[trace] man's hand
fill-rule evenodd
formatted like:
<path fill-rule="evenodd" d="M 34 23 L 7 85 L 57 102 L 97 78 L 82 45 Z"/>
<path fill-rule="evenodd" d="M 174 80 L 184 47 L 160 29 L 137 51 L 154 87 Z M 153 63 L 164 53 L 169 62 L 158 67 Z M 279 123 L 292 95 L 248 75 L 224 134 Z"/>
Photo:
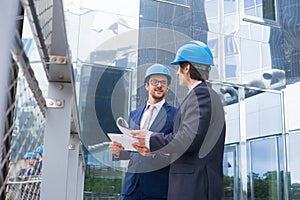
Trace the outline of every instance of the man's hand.
<path fill-rule="evenodd" d="M 134 138 L 135 138 L 139 141 L 132 144 L 132 145 L 141 155 L 145 156 L 149 156 L 151 155 L 150 153 L 150 149 L 146 147 L 145 142 L 145 138 L 147 135 L 149 131 L 145 129 L 141 130 L 133 130 L 130 132 Z"/>
<path fill-rule="evenodd" d="M 110 151 L 115 155 L 118 157 L 120 153 L 120 151 L 124 150 L 125 148 L 121 145 L 123 144 L 117 143 L 119 142 L 112 141 L 109 146 Z"/>
<path fill-rule="evenodd" d="M 146 145 L 142 145 L 138 142 L 133 143 L 132 145 L 141 155 L 146 156 L 151 156 L 150 149 L 145 146 Z"/>
<path fill-rule="evenodd" d="M 135 138 L 140 139 L 145 139 L 146 136 L 149 131 L 145 129 L 141 129 L 143 130 L 134 130 L 130 131 L 131 135 Z"/>
<path fill-rule="evenodd" d="M 145 146 L 145 138 L 148 132 L 148 130 L 144 129 L 142 130 L 133 130 L 130 132 L 132 136 L 138 140 L 138 141 L 137 145 L 138 144 L 141 146 Z"/>

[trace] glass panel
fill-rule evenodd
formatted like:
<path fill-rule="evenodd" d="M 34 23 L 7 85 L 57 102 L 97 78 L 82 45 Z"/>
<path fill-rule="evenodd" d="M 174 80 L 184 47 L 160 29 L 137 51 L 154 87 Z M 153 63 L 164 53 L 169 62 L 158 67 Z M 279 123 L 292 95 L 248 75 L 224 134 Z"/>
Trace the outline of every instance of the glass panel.
<path fill-rule="evenodd" d="M 220 12 L 218 11 L 219 5 L 219 1 L 217 0 L 205 0 L 205 5 L 204 3 L 206 14 L 206 16 L 208 24 L 209 30 L 212 32 L 218 32 L 220 31 L 220 27 L 219 18 Z"/>
<path fill-rule="evenodd" d="M 249 9 L 247 8 L 252 7 L 255 5 L 254 0 L 244 0 L 244 5 L 245 9 Z"/>
<path fill-rule="evenodd" d="M 223 86 L 219 88 L 221 98 L 224 103 L 224 107 L 226 120 L 226 143 L 230 143 L 239 141 L 240 125 L 239 107 L 238 100 L 238 93 L 237 88 L 230 86 Z"/>
<path fill-rule="evenodd" d="M 225 15 L 228 14 L 236 12 L 236 4 L 235 0 L 226 0 L 228 1 L 224 1 L 224 13 Z"/>
<path fill-rule="evenodd" d="M 300 89 L 300 85 L 299 83 L 297 84 L 290 85 L 290 86 L 288 90 L 286 90 L 285 97 L 286 112 L 288 116 L 287 125 L 288 129 L 291 130 L 300 130 L 300 125 L 298 116 L 300 112 L 300 108 L 299 104 L 300 100 L 300 92 L 299 94 Z"/>
<path fill-rule="evenodd" d="M 249 163 L 248 172 L 248 197 L 252 199 L 283 199 L 283 182 L 282 165 L 283 161 L 279 155 L 283 150 L 282 145 L 278 145 L 283 141 L 275 137 L 269 138 L 258 140 L 248 142 L 248 159 Z"/>
<path fill-rule="evenodd" d="M 101 199 L 109 197 L 117 199 L 121 191 L 121 185 L 123 177 L 123 171 L 126 170 L 127 162 L 119 161 L 113 161 L 112 156 L 108 148 L 110 142 L 107 136 L 107 133 L 120 133 L 114 121 L 120 116 L 127 118 L 130 108 L 131 82 L 132 70 L 125 68 L 107 66 L 92 64 L 83 64 L 81 70 L 79 112 L 80 114 L 81 140 L 83 144 L 85 160 L 87 167 L 85 179 L 85 190 L 100 195 Z"/>
<path fill-rule="evenodd" d="M 245 14 L 248 15 L 252 16 L 256 16 L 256 11 L 255 7 L 247 7 L 249 8 L 245 8 Z"/>
<path fill-rule="evenodd" d="M 235 39 L 232 35 L 229 35 L 225 37 L 225 55 L 230 55 L 239 53 L 238 52 L 238 50 L 237 45 Z"/>
<path fill-rule="evenodd" d="M 263 1 L 263 18 L 266 19 L 275 20 L 275 7 L 274 0 L 270 0 L 268 1 Z"/>
<path fill-rule="evenodd" d="M 260 18 L 262 19 L 275 20 L 275 0 L 261 1 L 263 0 L 244 0 L 244 7 L 246 15 L 248 15 Z"/>
<path fill-rule="evenodd" d="M 247 138 L 259 137 L 273 134 L 277 134 L 282 132 L 282 120 L 281 99 L 281 95 L 277 93 L 263 92 L 259 90 L 246 89 L 245 93 L 246 97 L 245 101 L 246 113 L 246 130 Z"/>
<path fill-rule="evenodd" d="M 105 5 L 92 0 L 90 1 L 82 1 L 81 6 L 78 10 L 73 7 L 71 14 L 69 11 L 69 20 L 75 21 L 79 14 L 80 20 L 80 29 L 78 49 L 78 60 L 85 62 L 101 64 L 109 66 L 117 66 L 136 67 L 136 59 L 138 34 L 136 29 L 138 29 L 139 5 L 139 1 L 135 0 L 131 1 L 123 1 L 113 0 L 105 3 Z"/>
<path fill-rule="evenodd" d="M 287 149 L 288 155 L 288 168 L 287 173 L 288 179 L 289 195 L 289 199 L 300 199 L 300 173 L 299 169 L 300 163 L 299 157 L 300 153 L 299 143 L 300 144 L 300 132 L 288 135 L 288 151 Z"/>
<path fill-rule="evenodd" d="M 236 70 L 237 67 L 234 65 L 226 65 L 226 79 L 231 78 L 235 78 L 236 76 L 236 72 L 237 68 Z"/>
<path fill-rule="evenodd" d="M 263 15 L 263 6 L 261 5 L 257 5 L 255 10 L 256 12 L 256 16 L 260 18 L 264 18 Z"/>
<path fill-rule="evenodd" d="M 226 146 L 224 152 L 223 168 L 224 178 L 223 183 L 224 187 L 223 192 L 224 190 L 223 199 L 226 200 L 232 200 L 237 199 L 238 184 L 238 174 L 237 161 L 238 163 L 237 156 L 237 150 L 236 145 L 231 145 L 233 146 Z"/>
<path fill-rule="evenodd" d="M 131 71 L 125 68 L 118 68 L 99 65 L 91 65 L 83 64 L 81 73 L 80 104 L 80 118 L 84 120 L 81 121 L 81 139 L 86 147 L 91 148 L 96 145 L 108 141 L 106 134 L 109 133 L 118 133 L 119 131 L 114 121 L 119 117 L 127 118 L 129 109 L 129 100 L 131 92 L 130 86 L 131 78 Z"/>

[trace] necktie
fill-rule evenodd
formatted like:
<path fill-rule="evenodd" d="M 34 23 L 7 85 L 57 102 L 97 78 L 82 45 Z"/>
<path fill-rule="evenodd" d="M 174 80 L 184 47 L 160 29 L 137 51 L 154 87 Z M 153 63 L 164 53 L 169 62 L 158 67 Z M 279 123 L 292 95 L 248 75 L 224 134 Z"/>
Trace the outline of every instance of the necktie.
<path fill-rule="evenodd" d="M 147 129 L 147 131 L 150 127 L 150 123 L 153 116 L 153 112 L 155 108 L 155 106 L 153 105 L 148 105 L 148 108 L 145 110 L 149 113 L 148 114 L 146 117 L 145 122 L 142 128 L 145 129 Z"/>

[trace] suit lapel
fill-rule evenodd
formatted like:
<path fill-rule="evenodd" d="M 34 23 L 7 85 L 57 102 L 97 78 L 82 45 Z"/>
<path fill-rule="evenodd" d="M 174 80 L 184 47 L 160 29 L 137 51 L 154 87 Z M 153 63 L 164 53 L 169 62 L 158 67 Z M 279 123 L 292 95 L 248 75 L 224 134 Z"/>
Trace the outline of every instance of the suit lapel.
<path fill-rule="evenodd" d="M 140 110 L 139 109 L 137 120 L 138 118 L 137 124 L 139 127 L 140 129 L 141 123 L 141 119 L 146 106 L 145 104 Z"/>
<path fill-rule="evenodd" d="M 135 114 L 134 115 L 130 120 L 130 128 L 136 130 L 140 129 L 141 118 L 144 110 L 146 106 L 146 105 L 137 109 Z"/>

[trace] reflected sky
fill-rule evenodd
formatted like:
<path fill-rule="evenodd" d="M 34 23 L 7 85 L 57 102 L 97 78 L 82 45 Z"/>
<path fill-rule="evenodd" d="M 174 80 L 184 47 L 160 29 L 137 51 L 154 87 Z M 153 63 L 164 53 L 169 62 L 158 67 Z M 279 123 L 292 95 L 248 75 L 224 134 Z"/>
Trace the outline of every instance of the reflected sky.
<path fill-rule="evenodd" d="M 271 139 L 266 139 L 250 142 L 250 146 L 251 152 L 249 152 L 251 156 L 251 172 L 253 173 L 257 173 L 262 177 L 264 173 L 265 173 L 278 170 L 277 169 L 277 165 L 278 161 L 276 147 L 276 142 L 275 138 L 269 138 Z"/>

